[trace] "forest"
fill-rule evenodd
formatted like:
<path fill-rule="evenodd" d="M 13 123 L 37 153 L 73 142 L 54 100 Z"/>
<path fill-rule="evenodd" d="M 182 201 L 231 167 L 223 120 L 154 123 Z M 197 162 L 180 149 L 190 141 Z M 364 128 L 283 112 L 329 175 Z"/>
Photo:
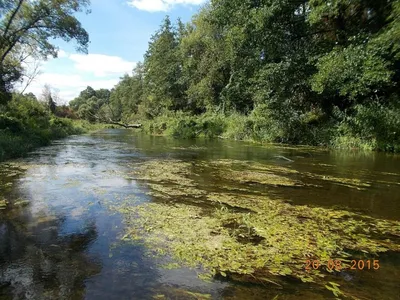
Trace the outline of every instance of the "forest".
<path fill-rule="evenodd" d="M 32 95 L 17 92 L 14 85 L 26 75 L 22 62 L 28 56 L 39 58 L 51 56 L 57 57 L 57 48 L 49 42 L 49 38 L 60 38 L 69 41 L 75 39 L 78 51 L 86 53 L 89 41 L 89 35 L 73 15 L 77 12 L 89 12 L 89 1 L 83 0 L 66 1 L 27 1 L 1 1 L 0 126 L 0 148 L 3 157 L 20 143 L 37 135 L 39 140 L 47 140 L 79 132 L 67 118 L 77 117 L 91 124 L 127 124 L 132 123 L 142 124 L 146 133 L 169 135 L 180 138 L 204 137 L 254 141 L 266 143 L 302 144 L 347 149 L 363 149 L 396 152 L 400 152 L 400 102 L 399 98 L 400 58 L 400 1 L 350 0 L 321 1 L 268 0 L 213 0 L 203 6 L 186 25 L 179 19 L 174 22 L 167 16 L 151 38 L 142 62 L 138 62 L 131 74 L 125 74 L 114 88 L 95 90 L 89 86 L 57 116 L 51 94 L 47 93 L 40 103 Z M 43 142 L 34 142 L 24 147 L 28 150 Z M 54 126 L 62 128 L 47 132 Z"/>
<path fill-rule="evenodd" d="M 350 1 L 346 0 L 324 1 L 317 0 L 303 1 L 284 0 L 268 1 L 214 0 L 202 7 L 189 23 L 185 24 L 178 19 L 174 24 L 167 15 L 158 31 L 152 36 L 142 62 L 138 63 L 131 74 L 123 76 L 118 84 L 108 93 L 103 90 L 96 91 L 89 87 L 69 104 L 80 117 L 92 122 L 118 121 L 142 123 L 146 132 L 153 134 L 164 134 L 182 138 L 213 137 L 274 143 L 304 144 L 349 149 L 365 149 L 395 152 L 400 151 L 400 103 L 399 99 L 400 57 L 400 1 Z"/>
<path fill-rule="evenodd" d="M 400 120 L 400 0 L 210 0 L 193 15 L 186 1 L 129 1 L 49 0 L 0 0 L 0 299 L 274 299 L 298 300 L 319 299 L 398 299 L 400 281 L 400 159 Z M 149 26 L 149 12 L 133 8 L 133 3 L 167 4 L 192 18 L 187 22 L 161 14 L 141 62 L 127 61 L 127 31 L 118 43 L 98 25 L 131 27 L 125 25 L 132 16 L 145 19 L 144 27 Z M 27 89 L 38 73 L 25 68 L 27 62 L 61 58 L 61 50 L 68 55 L 55 73 L 46 69 L 47 78 L 55 76 L 60 86 L 66 77 L 70 99 L 62 99 L 55 86 L 45 85 L 39 96 Z M 94 56 L 83 56 L 94 48 L 94 55 L 127 65 L 128 74 L 112 69 L 112 79 L 95 73 L 93 60 L 88 68 L 68 67 L 64 62 L 74 63 L 70 56 L 79 54 L 87 62 Z M 57 47 L 59 43 L 75 43 L 76 53 Z M 129 36 L 142 34 L 146 30 L 132 26 Z M 89 32 L 101 49 L 89 46 Z M 115 54 L 109 44 L 124 50 Z M 90 14 L 92 8 L 90 23 L 82 14 Z"/>

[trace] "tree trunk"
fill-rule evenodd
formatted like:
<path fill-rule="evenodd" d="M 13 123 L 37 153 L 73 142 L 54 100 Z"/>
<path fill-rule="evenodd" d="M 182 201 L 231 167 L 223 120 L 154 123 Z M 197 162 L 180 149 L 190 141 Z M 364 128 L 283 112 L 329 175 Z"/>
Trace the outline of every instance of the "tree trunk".
<path fill-rule="evenodd" d="M 121 126 L 125 128 L 141 128 L 142 126 L 142 124 L 124 124 L 119 122 L 115 122 L 110 120 L 111 121 L 107 122 L 109 124 Z"/>

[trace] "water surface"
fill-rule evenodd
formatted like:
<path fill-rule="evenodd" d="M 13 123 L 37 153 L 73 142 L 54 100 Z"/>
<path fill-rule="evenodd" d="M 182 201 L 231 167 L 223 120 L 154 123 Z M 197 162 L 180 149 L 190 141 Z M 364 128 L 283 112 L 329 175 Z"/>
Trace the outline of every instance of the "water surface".
<path fill-rule="evenodd" d="M 197 270 L 183 268 L 168 270 L 162 268 L 154 258 L 146 256 L 144 245 L 121 241 L 125 226 L 121 215 L 109 209 L 109 204 L 115 205 L 127 198 L 134 196 L 144 202 L 153 201 L 147 193 L 147 187 L 128 174 L 132 167 L 153 159 L 176 159 L 193 162 L 227 159 L 256 162 L 289 168 L 300 172 L 297 177 L 308 184 L 307 188 L 290 188 L 269 186 L 267 192 L 272 199 L 285 199 L 292 204 L 344 209 L 382 219 L 400 220 L 400 156 L 379 153 L 371 153 L 328 151 L 302 147 L 265 146 L 242 142 L 219 140 L 209 141 L 205 140 L 189 141 L 143 135 L 133 131 L 112 129 L 90 135 L 76 136 L 55 142 L 30 154 L 27 158 L 0 165 L 0 200 L 7 200 L 8 206 L 0 211 L 0 299 L 207 299 L 299 299 L 334 299 L 333 293 L 312 284 L 305 284 L 289 278 L 284 280 L 284 286 L 248 284 L 217 278 L 208 283 L 197 278 Z M 381 268 L 376 271 L 355 271 L 350 274 L 335 275 L 360 299 L 397 299 L 400 285 L 400 256 L 396 253 L 387 253 L 380 256 Z M 368 184 L 368 188 L 359 188 L 340 182 L 320 179 L 325 178 L 352 178 Z M 209 174 L 201 173 L 198 180 L 217 189 L 222 183 L 211 180 Z M 318 178 L 302 174 L 319 174 Z"/>

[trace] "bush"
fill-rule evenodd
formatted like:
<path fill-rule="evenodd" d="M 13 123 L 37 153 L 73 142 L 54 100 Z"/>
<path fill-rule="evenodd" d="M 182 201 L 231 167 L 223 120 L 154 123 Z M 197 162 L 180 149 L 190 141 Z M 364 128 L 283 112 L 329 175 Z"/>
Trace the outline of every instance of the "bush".
<path fill-rule="evenodd" d="M 231 115 L 227 116 L 226 121 L 226 129 L 223 135 L 225 138 L 237 140 L 249 140 L 253 138 L 254 134 L 253 121 L 244 115 L 236 113 L 232 113 Z"/>
<path fill-rule="evenodd" d="M 22 156 L 37 147 L 47 145 L 51 140 L 65 137 L 72 134 L 78 134 L 84 132 L 84 128 L 76 126 L 71 120 L 53 116 L 41 103 L 34 99 L 18 95 L 14 95 L 12 100 L 5 106 L 2 107 L 0 113 L 0 160 Z"/>
<path fill-rule="evenodd" d="M 199 124 L 193 119 L 182 119 L 178 121 L 178 123 L 172 129 L 172 136 L 176 138 L 191 139 L 198 137 L 201 130 Z"/>
<path fill-rule="evenodd" d="M 169 135 L 178 138 L 191 139 L 199 137 L 212 138 L 221 137 L 237 140 L 248 140 L 269 143 L 303 144 L 321 146 L 331 146 L 341 148 L 352 148 L 400 152 L 400 108 L 395 105 L 382 105 L 378 103 L 364 105 L 357 105 L 350 111 L 342 111 L 335 107 L 329 115 L 318 108 L 302 112 L 295 111 L 284 104 L 273 110 L 266 105 L 257 105 L 249 115 L 232 112 L 227 115 L 219 113 L 206 113 L 202 115 L 195 116 L 182 112 L 168 112 L 152 120 L 143 121 L 144 130 L 151 134 L 160 134 Z"/>
<path fill-rule="evenodd" d="M 201 135 L 207 138 L 213 138 L 221 136 L 224 132 L 226 128 L 226 122 L 223 116 L 224 115 L 216 114 L 203 114 L 199 119 L 199 125 L 198 127 L 201 133 Z"/>
<path fill-rule="evenodd" d="M 14 117 L 7 116 L 6 114 L 0 114 L 0 130 L 9 130 L 10 132 L 17 133 L 23 131 L 24 126 L 22 122 L 16 118 Z"/>
<path fill-rule="evenodd" d="M 365 105 L 357 105 L 349 114 L 340 125 L 332 143 L 335 147 L 342 148 L 357 148 L 395 152 L 400 152 L 400 108 L 395 105 L 384 106 L 384 105 L 377 103 L 372 103 Z"/>
<path fill-rule="evenodd" d="M 176 112 L 160 116 L 152 120 L 145 121 L 143 125 L 145 131 L 151 134 L 163 134 L 172 136 L 176 138 L 191 139 L 198 137 L 214 138 L 222 135 L 226 127 L 226 123 L 223 116 L 215 114 L 206 114 L 199 116 L 192 116 L 189 114 L 181 112 Z"/>

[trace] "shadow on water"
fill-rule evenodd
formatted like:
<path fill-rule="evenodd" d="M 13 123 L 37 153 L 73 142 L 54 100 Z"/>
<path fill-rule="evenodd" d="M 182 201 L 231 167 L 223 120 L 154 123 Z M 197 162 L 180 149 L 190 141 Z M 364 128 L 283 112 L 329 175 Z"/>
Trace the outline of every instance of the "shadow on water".
<path fill-rule="evenodd" d="M 0 238 L 0 266 L 1 270 L 0 277 L 0 294 L 2 299 L 80 299 L 84 293 L 84 279 L 100 272 L 102 266 L 88 258 L 85 254 L 85 250 L 97 236 L 97 231 L 94 223 L 88 223 L 82 231 L 67 235 L 60 235 L 59 231 L 62 226 L 63 220 L 46 220 L 32 226 L 17 217 L 12 220 L 0 220 L 1 231 Z"/>
<path fill-rule="evenodd" d="M 268 187 L 268 193 L 271 198 L 287 199 L 293 203 L 330 207 L 338 206 L 384 218 L 400 220 L 399 157 L 380 154 L 358 155 L 303 148 L 266 147 L 248 143 L 225 141 L 184 141 L 134 134 L 128 130 L 107 130 L 88 136 L 78 136 L 54 142 L 51 146 L 35 151 L 27 158 L 15 162 L 25 170 L 17 173 L 11 165 L 0 165 L 0 202 L 3 197 L 8 200 L 8 207 L 0 212 L 0 299 L 151 299 L 155 296 L 161 299 L 206 299 L 204 293 L 215 299 L 273 299 L 278 295 L 278 299 L 320 299 L 333 298 L 330 292 L 311 285 L 301 285 L 297 282 L 286 281 L 281 287 L 237 283 L 220 278 L 208 283 L 197 278 L 196 271 L 187 269 L 167 270 L 160 268 L 154 259 L 147 256 L 145 247 L 138 243 L 121 242 L 124 226 L 120 215 L 110 212 L 108 205 L 117 205 L 122 201 L 131 201 L 133 195 L 143 201 L 152 201 L 144 193 L 145 186 L 126 176 L 127 166 L 155 158 L 173 158 L 191 162 L 224 159 L 273 163 L 278 166 L 285 166 L 296 170 L 302 174 L 315 173 L 321 177 L 293 175 L 293 179 L 301 179 L 311 185 L 304 189 Z M 343 281 L 353 285 L 355 289 L 361 289 L 375 280 L 377 275 L 370 272 L 360 272 L 357 276 L 343 277 Z M 336 182 L 320 180 L 325 176 L 350 177 L 371 184 L 368 190 L 359 189 Z M 389 254 L 381 258 L 391 279 L 398 276 L 399 256 Z M 210 179 L 205 172 L 201 178 L 202 184 L 211 188 L 223 184 Z M 265 186 L 250 185 L 253 190 L 265 192 Z M 389 290 L 398 283 L 394 280 L 386 283 Z M 392 289 L 387 295 L 391 299 Z M 313 189 L 312 184 L 321 186 Z"/>

